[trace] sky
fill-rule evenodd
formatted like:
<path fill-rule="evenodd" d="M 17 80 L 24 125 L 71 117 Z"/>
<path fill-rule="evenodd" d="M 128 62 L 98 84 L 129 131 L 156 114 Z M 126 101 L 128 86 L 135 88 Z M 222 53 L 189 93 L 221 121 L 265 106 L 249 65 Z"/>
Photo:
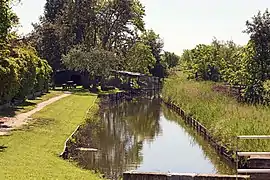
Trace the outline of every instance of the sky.
<path fill-rule="evenodd" d="M 265 11 L 270 5 L 270 0 L 140 0 L 145 7 L 146 11 L 145 23 L 147 29 L 152 29 L 161 36 L 164 42 L 164 50 L 174 52 L 180 55 L 184 49 L 190 49 L 201 43 L 207 44 L 211 43 L 212 39 L 215 37 L 220 40 L 233 40 L 236 44 L 245 45 L 250 37 L 242 32 L 245 28 L 245 22 L 250 19 L 260 11 Z M 43 15 L 44 6 L 46 0 L 21 0 L 21 3 L 13 7 L 20 19 L 21 26 L 19 29 L 19 34 L 24 34 L 29 33 L 33 29 L 31 23 L 38 22 L 39 16 Z"/>

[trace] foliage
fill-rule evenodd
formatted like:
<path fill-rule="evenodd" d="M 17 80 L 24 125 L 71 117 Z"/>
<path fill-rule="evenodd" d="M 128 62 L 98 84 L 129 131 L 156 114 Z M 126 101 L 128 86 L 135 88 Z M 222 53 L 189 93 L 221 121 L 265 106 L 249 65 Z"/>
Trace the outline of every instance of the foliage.
<path fill-rule="evenodd" d="M 62 50 L 61 47 L 59 40 L 60 38 L 58 33 L 59 33 L 56 26 L 50 23 L 43 23 L 42 26 L 35 24 L 34 26 L 36 30 L 34 34 L 31 34 L 29 38 L 33 43 L 33 45 L 37 47 L 36 48 L 40 56 L 48 61 L 49 64 L 53 69 L 55 71 L 62 68 L 60 60 L 61 58 L 61 53 L 63 52 L 63 48 Z M 38 46 L 35 45 L 38 44 Z"/>
<path fill-rule="evenodd" d="M 51 73 L 51 69 L 46 62 L 38 57 L 36 51 L 32 47 L 21 40 L 19 40 L 15 33 L 11 32 L 11 28 L 15 26 L 18 22 L 18 18 L 12 10 L 11 3 L 15 1 L 11 0 L 8 0 L 6 1 L 1 1 L 0 4 L 0 85 L 0 104 L 7 103 L 12 100 L 17 99 L 24 100 L 26 96 L 34 92 L 48 89 L 48 85 Z"/>
<path fill-rule="evenodd" d="M 113 52 L 107 51 L 103 49 L 93 49 L 89 51 L 89 52 L 85 50 L 85 48 L 81 46 L 74 47 L 76 48 L 71 49 L 67 55 L 63 57 L 63 61 L 66 66 L 73 70 L 80 71 L 85 72 L 83 71 L 89 72 L 90 76 L 108 76 L 110 72 L 110 70 L 117 69 L 117 66 L 118 68 L 120 62 L 119 62 L 117 57 Z"/>
<path fill-rule="evenodd" d="M 138 39 L 137 31 L 144 31 L 144 23 L 143 19 L 145 11 L 140 1 L 136 0 L 127 1 L 123 0 L 98 1 L 86 0 L 65 1 L 59 0 L 55 1 L 47 0 L 45 7 L 45 16 L 41 19 L 40 23 L 35 25 L 35 32 L 30 36 L 35 38 L 35 45 L 41 57 L 48 59 L 50 65 L 56 70 L 63 68 L 61 65 L 61 61 L 62 55 L 67 55 L 74 46 L 80 45 L 85 47 L 85 51 L 89 52 L 93 49 L 102 49 L 116 53 L 119 55 L 125 55 Z"/>
<path fill-rule="evenodd" d="M 168 66 L 168 68 L 173 68 L 177 66 L 179 64 L 180 58 L 179 56 L 173 53 L 166 51 L 165 51 L 163 56 L 162 57 L 164 61 L 165 61 Z"/>
<path fill-rule="evenodd" d="M 18 69 L 19 69 L 18 64 L 15 63 L 13 59 L 10 59 L 6 57 L 1 57 L 0 62 L 0 85 L 1 83 L 0 90 L 0 104 L 2 104 L 8 102 L 18 93 L 19 87 Z"/>
<path fill-rule="evenodd" d="M 232 137 L 239 135 L 253 135 L 270 134 L 270 125 L 269 121 L 270 115 L 270 108 L 262 105 L 253 105 L 236 102 L 238 101 L 233 98 L 218 92 L 212 90 L 216 85 L 220 85 L 219 83 L 203 81 L 187 80 L 183 73 L 178 76 L 167 79 L 162 90 L 162 96 L 165 100 L 172 101 L 184 110 L 188 114 L 200 121 L 220 143 L 227 146 L 232 150 L 234 150 L 236 141 Z M 270 151 L 270 145 L 269 141 L 256 141 L 242 141 L 239 145 L 240 151 Z"/>
<path fill-rule="evenodd" d="M 167 62 L 161 59 L 161 54 L 164 44 L 160 37 L 152 30 L 145 30 L 144 18 L 145 14 L 145 9 L 139 0 L 108 0 L 97 1 L 87 0 L 71 0 L 67 1 L 59 0 L 54 1 L 46 0 L 44 17 L 41 18 L 39 23 L 34 25 L 35 30 L 29 37 L 38 51 L 41 57 L 47 59 L 53 70 L 66 69 L 83 69 L 79 68 L 75 68 L 65 61 L 64 58 L 71 57 L 70 54 L 74 54 L 78 46 L 84 47 L 82 50 L 87 54 L 95 49 L 107 51 L 116 54 L 119 59 L 117 60 L 122 62 L 119 66 L 121 69 L 152 74 L 153 75 L 165 77 L 166 72 Z M 149 48 L 156 61 L 154 65 L 151 56 L 149 53 Z M 93 70 L 93 66 L 89 65 L 88 70 Z M 86 74 L 92 72 L 84 72 L 84 77 L 89 76 Z M 88 64 L 86 59 L 82 64 Z M 103 71 L 100 75 L 105 75 Z M 110 61 L 105 64 L 111 64 Z M 172 63 L 169 67 L 174 66 Z"/>
<path fill-rule="evenodd" d="M 189 69 L 190 76 L 195 78 L 198 79 L 209 80 L 218 81 L 220 78 L 220 70 L 218 62 L 218 55 L 217 50 L 214 45 L 209 45 L 199 44 L 193 49 L 189 51 L 185 51 L 185 56 L 182 57 L 182 59 L 186 64 L 186 66 L 184 66 L 188 71 Z M 188 58 L 189 59 L 184 59 L 184 57 Z"/>
<path fill-rule="evenodd" d="M 268 81 L 265 81 L 263 85 L 264 91 L 263 98 L 267 100 L 268 100 L 268 104 L 270 104 L 270 80 L 266 80 Z"/>
<path fill-rule="evenodd" d="M 5 55 L 1 56 L 0 63 L 0 85 L 1 83 L 0 92 L 0 104 L 6 103 L 14 99 L 24 99 L 28 95 L 35 91 L 39 91 L 48 89 L 48 85 L 50 78 L 51 72 L 52 72 L 50 67 L 45 60 L 40 59 L 36 54 L 36 51 L 31 47 L 22 43 L 18 42 L 17 45 L 9 49 Z M 40 88 L 35 88 L 38 86 Z"/>
<path fill-rule="evenodd" d="M 3 44 L 7 39 L 10 31 L 12 27 L 18 23 L 18 18 L 15 13 L 13 13 L 11 6 L 11 2 L 14 0 L 5 0 L 0 2 L 0 50 L 2 50 L 2 47 L 1 47 Z"/>
<path fill-rule="evenodd" d="M 255 54 L 254 55 L 254 60 L 253 64 L 251 71 L 253 78 L 259 80 L 264 81 L 270 78 L 270 53 L 269 55 L 270 47 L 270 14 L 267 8 L 266 10 L 263 14 L 260 12 L 255 16 L 252 19 L 252 21 L 247 21 L 246 26 L 247 24 L 247 28 L 245 32 L 249 34 L 254 47 Z"/>
<path fill-rule="evenodd" d="M 149 69 L 154 67 L 155 61 L 154 57 L 151 51 L 150 47 L 140 42 L 138 42 L 129 50 L 126 56 L 127 60 L 126 59 L 128 69 L 127 70 L 134 72 L 138 72 L 142 73 L 147 74 L 149 73 Z"/>
<path fill-rule="evenodd" d="M 146 31 L 141 35 L 141 39 L 146 45 L 150 46 L 152 53 L 158 63 L 161 59 L 161 53 L 164 46 L 164 42 L 163 41 L 158 34 L 157 34 L 151 29 Z"/>
<path fill-rule="evenodd" d="M 269 43 L 270 35 L 270 14 L 268 9 L 262 14 L 260 12 L 252 18 L 252 22 L 248 21 L 246 22 L 247 28 L 245 32 L 249 34 L 253 48 L 254 53 L 252 59 L 249 64 L 248 70 L 250 75 L 250 80 L 246 89 L 245 95 L 248 101 L 255 102 L 263 102 L 264 100 L 263 94 L 265 93 L 264 90 L 263 85 L 266 80 L 270 79 L 270 53 L 269 55 L 270 47 L 270 41 Z"/>
<path fill-rule="evenodd" d="M 203 80 L 222 81 L 230 84 L 231 85 L 239 85 L 245 87 L 244 91 L 242 93 L 245 101 L 252 103 L 263 103 L 269 99 L 264 96 L 265 92 L 263 85 L 266 80 L 270 79 L 270 41 L 269 43 L 270 35 L 270 14 L 267 9 L 262 15 L 260 11 L 251 21 L 246 21 L 247 28 L 244 32 L 250 34 L 250 40 L 246 46 L 241 47 L 236 45 L 231 40 L 225 43 L 214 40 L 211 45 L 197 45 L 193 50 L 185 50 L 181 58 L 182 68 L 189 73 L 189 77 Z"/>

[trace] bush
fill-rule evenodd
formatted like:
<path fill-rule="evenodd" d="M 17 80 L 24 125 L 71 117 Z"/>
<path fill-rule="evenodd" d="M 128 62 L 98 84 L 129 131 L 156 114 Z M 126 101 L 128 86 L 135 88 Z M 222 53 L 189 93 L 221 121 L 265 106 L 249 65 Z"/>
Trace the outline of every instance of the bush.
<path fill-rule="evenodd" d="M 263 97 L 266 103 L 269 104 L 270 104 L 270 80 L 266 80 L 268 81 L 265 81 L 263 85 L 264 90 L 264 94 Z"/>
<path fill-rule="evenodd" d="M 0 104 L 4 104 L 12 100 L 13 97 L 18 93 L 19 89 L 19 80 L 18 71 L 19 67 L 16 63 L 13 58 L 1 58 L 0 61 L 0 85 L 1 83 L 0 90 Z"/>
<path fill-rule="evenodd" d="M 50 76 L 52 72 L 51 68 L 46 61 L 39 58 L 36 53 L 35 49 L 27 45 L 21 43 L 13 47 L 8 50 L 2 50 L 0 53 L 1 56 L 0 61 L 0 104 L 4 104 L 9 102 L 14 99 L 24 100 L 26 96 L 37 91 L 48 90 L 48 84 L 50 80 Z"/>

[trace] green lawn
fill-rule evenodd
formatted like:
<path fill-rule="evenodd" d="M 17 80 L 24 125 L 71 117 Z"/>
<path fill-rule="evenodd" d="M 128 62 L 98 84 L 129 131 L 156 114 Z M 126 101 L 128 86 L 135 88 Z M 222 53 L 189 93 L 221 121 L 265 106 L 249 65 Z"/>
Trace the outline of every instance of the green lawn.
<path fill-rule="evenodd" d="M 98 108 L 90 108 L 96 105 L 95 101 L 97 97 L 93 95 L 87 94 L 79 94 L 70 96 L 62 99 L 44 108 L 32 117 L 37 120 L 20 130 L 14 131 L 11 136 L 5 137 L 0 137 L 0 145 L 8 146 L 2 153 L 0 150 L 0 179 L 15 179 L 19 180 L 24 179 L 94 179 L 99 179 L 98 175 L 86 170 L 81 169 L 71 162 L 63 160 L 58 157 L 62 150 L 66 139 L 79 124 L 84 122 L 86 115 L 90 116 Z M 89 108 L 90 110 L 86 113 Z"/>
<path fill-rule="evenodd" d="M 180 75 L 172 77 L 166 80 L 162 93 L 163 98 L 166 100 L 172 101 L 180 106 L 184 110 L 199 121 L 210 130 L 211 134 L 222 144 L 227 146 L 232 149 L 235 149 L 236 142 L 235 137 L 237 135 L 270 135 L 270 107 L 266 107 L 261 105 L 256 106 L 237 102 L 236 99 L 225 94 L 213 91 L 212 88 L 216 84 L 212 82 L 189 80 L 188 81 L 182 73 Z M 240 150 L 245 151 L 270 151 L 270 140 L 244 140 L 239 143 Z"/>
<path fill-rule="evenodd" d="M 0 117 L 7 116 L 15 116 L 16 114 L 26 112 L 31 110 L 35 108 L 37 104 L 43 102 L 52 98 L 60 95 L 64 93 L 61 91 L 50 91 L 50 92 L 45 94 L 40 97 L 35 98 L 37 99 L 31 100 L 27 100 L 23 103 L 15 107 L 11 107 L 6 109 L 1 110 L 0 113 Z"/>

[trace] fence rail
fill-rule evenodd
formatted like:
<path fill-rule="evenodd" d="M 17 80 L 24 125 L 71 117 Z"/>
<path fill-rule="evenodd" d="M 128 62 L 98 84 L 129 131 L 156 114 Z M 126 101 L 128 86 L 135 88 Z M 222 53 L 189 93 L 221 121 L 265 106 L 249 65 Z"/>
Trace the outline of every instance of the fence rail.
<path fill-rule="evenodd" d="M 253 140 L 261 139 L 259 140 L 268 139 L 270 140 L 270 135 L 243 135 L 241 136 L 237 136 L 236 139 L 236 167 L 237 175 L 240 174 L 270 174 L 270 169 L 254 169 L 256 168 L 248 169 L 239 169 L 239 157 L 243 157 L 260 156 L 269 156 L 270 154 L 270 152 L 242 152 L 238 151 L 238 144 L 240 140 L 248 140 L 246 139 Z"/>

